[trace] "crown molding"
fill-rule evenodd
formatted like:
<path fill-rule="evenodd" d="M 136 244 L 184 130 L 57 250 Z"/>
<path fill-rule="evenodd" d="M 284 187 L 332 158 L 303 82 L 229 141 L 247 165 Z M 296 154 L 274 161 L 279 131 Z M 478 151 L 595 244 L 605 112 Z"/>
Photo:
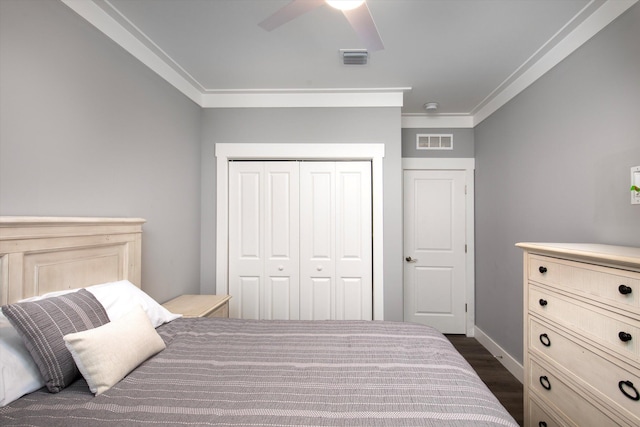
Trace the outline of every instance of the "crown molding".
<path fill-rule="evenodd" d="M 306 89 L 260 90 L 250 90 L 208 91 L 204 90 L 169 58 L 156 48 L 152 48 L 141 40 L 144 35 L 130 26 L 126 27 L 107 11 L 92 0 L 60 0 L 66 5 L 148 67 L 198 105 L 204 108 L 276 108 L 327 107 L 403 107 L 403 93 L 411 88 L 334 89 L 310 90 Z"/>
<path fill-rule="evenodd" d="M 395 89 L 387 89 L 349 90 L 341 89 L 313 91 L 297 91 L 293 90 L 279 91 L 268 91 L 221 93 L 208 93 L 203 95 L 201 107 L 206 108 L 299 108 L 322 107 L 403 107 L 403 93 L 410 88 L 397 88 Z"/>
<path fill-rule="evenodd" d="M 493 97 L 487 97 L 488 101 L 481 104 L 477 111 L 464 115 L 402 115 L 402 128 L 473 128 L 519 94 L 562 61 L 637 2 L 639 0 L 606 0 L 591 14 L 571 31 L 566 34 L 556 45 L 547 52 L 539 57 L 533 64 L 520 75 L 512 81 L 507 81 L 498 87 Z M 584 10 L 588 9 L 594 2 L 591 2 Z"/>
<path fill-rule="evenodd" d="M 489 101 L 473 114 L 473 126 L 476 126 L 532 84 L 576 50 L 628 9 L 639 0 L 606 0 L 603 4 L 570 32 L 552 48 L 517 78 L 500 91 Z"/>
<path fill-rule="evenodd" d="M 60 0 L 66 5 L 144 64 L 198 105 L 202 104 L 202 92 L 198 89 L 188 80 L 167 63 L 166 59 L 161 57 L 141 41 L 93 1 L 87 0 Z"/>
<path fill-rule="evenodd" d="M 316 90 L 296 89 L 265 91 L 209 91 L 205 90 L 165 54 L 141 40 L 142 34 L 135 34 L 135 29 L 126 27 L 93 0 L 60 0 L 66 5 L 198 105 L 204 108 L 290 108 L 313 107 L 403 107 L 403 93 L 411 88 L 337 89 Z M 606 0 L 600 7 L 518 77 L 509 83 L 509 79 L 498 87 L 493 97 L 489 97 L 469 114 L 428 116 L 424 115 L 402 115 L 402 128 L 472 128 L 488 117 L 564 59 L 639 0 Z"/>
<path fill-rule="evenodd" d="M 469 115 L 402 115 L 401 122 L 403 128 L 473 128 L 473 116 Z"/>

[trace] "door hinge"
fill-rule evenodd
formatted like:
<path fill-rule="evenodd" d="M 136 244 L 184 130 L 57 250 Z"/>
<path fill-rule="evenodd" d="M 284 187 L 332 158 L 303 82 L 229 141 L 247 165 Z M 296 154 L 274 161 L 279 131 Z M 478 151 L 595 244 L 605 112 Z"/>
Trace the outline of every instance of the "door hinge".
<path fill-rule="evenodd" d="M 467 185 L 465 185 L 464 188 L 464 193 L 466 196 L 467 192 Z"/>
<path fill-rule="evenodd" d="M 467 305 L 465 302 L 465 314 L 467 311 Z"/>
<path fill-rule="evenodd" d="M 467 253 L 467 244 L 465 244 L 465 253 Z"/>

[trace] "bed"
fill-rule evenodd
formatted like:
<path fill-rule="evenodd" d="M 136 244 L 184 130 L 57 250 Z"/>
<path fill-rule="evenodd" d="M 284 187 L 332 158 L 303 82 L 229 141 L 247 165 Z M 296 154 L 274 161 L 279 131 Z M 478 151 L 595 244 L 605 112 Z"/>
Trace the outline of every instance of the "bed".
<path fill-rule="evenodd" d="M 54 394 L 44 386 L 0 407 L 0 425 L 69 426 L 135 425 L 206 426 L 512 426 L 518 425 L 444 336 L 425 326 L 408 323 L 380 321 L 261 321 L 213 318 L 182 318 L 159 311 L 162 307 L 139 289 L 142 219 L 46 218 L 4 217 L 0 219 L 0 271 L 2 304 L 22 308 L 34 303 L 41 309 L 54 301 L 89 297 L 105 309 L 108 318 L 99 326 L 64 336 L 81 373 Z M 101 352 L 115 351 L 117 346 L 144 341 L 139 337 L 126 344 L 129 333 L 148 321 L 153 339 L 141 346 L 147 352 L 124 377 L 103 390 L 94 375 L 107 365 L 104 358 L 92 365 L 73 344 L 76 336 L 88 337 L 116 325 L 128 325 L 119 331 L 117 342 L 107 345 L 101 340 Z M 140 304 L 130 313 L 116 315 L 114 309 L 139 297 Z M 13 304 L 30 297 L 32 302 Z"/>

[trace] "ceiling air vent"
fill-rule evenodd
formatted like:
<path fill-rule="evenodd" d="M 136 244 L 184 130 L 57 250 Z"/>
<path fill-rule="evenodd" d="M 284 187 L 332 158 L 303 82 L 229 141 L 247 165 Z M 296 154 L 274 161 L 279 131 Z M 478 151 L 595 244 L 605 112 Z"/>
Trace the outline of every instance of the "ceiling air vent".
<path fill-rule="evenodd" d="M 417 134 L 417 142 L 416 149 L 421 150 L 453 150 L 453 134 Z"/>
<path fill-rule="evenodd" d="M 367 65 L 368 61 L 368 50 L 340 50 L 341 55 L 342 57 L 343 65 Z"/>

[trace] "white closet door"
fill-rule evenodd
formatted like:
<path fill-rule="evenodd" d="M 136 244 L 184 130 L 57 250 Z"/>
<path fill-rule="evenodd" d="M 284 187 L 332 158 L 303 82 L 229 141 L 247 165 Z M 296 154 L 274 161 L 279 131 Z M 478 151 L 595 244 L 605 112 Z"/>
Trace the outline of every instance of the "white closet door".
<path fill-rule="evenodd" d="M 233 296 L 229 305 L 230 317 L 238 317 L 246 319 L 260 319 L 261 294 L 264 287 L 264 279 L 263 274 L 264 266 L 263 233 L 264 213 L 263 188 L 264 164 L 257 162 L 231 162 L 229 166 L 229 293 Z"/>
<path fill-rule="evenodd" d="M 372 206 L 371 183 L 371 162 L 336 162 L 336 169 L 336 309 L 335 318 L 341 320 L 372 320 Z"/>
<path fill-rule="evenodd" d="M 230 301 L 230 316 L 248 319 L 298 319 L 299 308 L 298 209 L 298 164 L 294 162 L 231 162 L 229 166 L 229 292 L 233 297 Z"/>
<path fill-rule="evenodd" d="M 265 243 L 265 267 L 264 314 L 261 318 L 270 319 L 294 320 L 299 318 L 299 181 L 299 164 L 295 162 L 265 162 L 265 223 L 264 227 Z"/>
<path fill-rule="evenodd" d="M 372 273 L 371 162 L 305 162 L 300 165 L 300 313 L 302 319 L 320 320 L 327 319 L 372 319 Z"/>
<path fill-rule="evenodd" d="M 335 163 L 327 162 L 305 162 L 300 165 L 300 235 L 301 239 L 300 250 L 300 317 L 305 320 L 318 320 L 335 319 L 335 221 L 336 217 L 335 194 Z"/>

